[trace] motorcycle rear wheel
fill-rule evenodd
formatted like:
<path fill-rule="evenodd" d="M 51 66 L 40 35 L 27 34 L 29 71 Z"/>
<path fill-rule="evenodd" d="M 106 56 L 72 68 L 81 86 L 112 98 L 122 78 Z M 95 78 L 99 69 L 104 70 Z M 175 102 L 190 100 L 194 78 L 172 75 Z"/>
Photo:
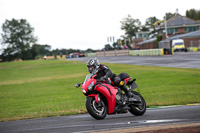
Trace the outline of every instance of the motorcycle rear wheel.
<path fill-rule="evenodd" d="M 131 108 L 129 112 L 136 116 L 140 116 L 144 114 L 146 111 L 146 103 L 144 99 L 138 92 L 134 91 L 132 91 L 133 94 L 138 96 L 140 98 L 142 105 L 131 105 L 130 108 Z"/>
<path fill-rule="evenodd" d="M 86 107 L 89 114 L 94 118 L 98 120 L 103 119 L 106 117 L 107 112 L 107 108 L 105 104 L 102 100 L 98 101 L 100 102 L 100 106 L 98 103 L 97 104 L 94 97 L 88 97 L 86 100 Z"/>

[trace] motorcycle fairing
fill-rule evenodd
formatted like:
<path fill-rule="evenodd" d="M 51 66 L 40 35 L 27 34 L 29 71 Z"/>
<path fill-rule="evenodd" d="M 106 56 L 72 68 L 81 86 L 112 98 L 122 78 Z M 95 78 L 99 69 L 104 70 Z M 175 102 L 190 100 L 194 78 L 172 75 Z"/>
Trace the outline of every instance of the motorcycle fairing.
<path fill-rule="evenodd" d="M 131 81 L 131 77 L 127 78 L 126 77 L 123 81 L 127 84 L 129 81 L 130 79 Z"/>
<path fill-rule="evenodd" d="M 82 87 L 87 93 L 88 91 L 87 87 L 94 81 L 94 85 L 96 82 L 96 80 L 94 79 L 89 79 L 91 80 L 87 80 L 87 81 L 83 83 Z"/>
<path fill-rule="evenodd" d="M 115 105 L 116 99 L 116 94 L 118 91 L 117 89 L 112 86 L 108 84 L 106 84 L 102 83 L 104 84 L 99 84 L 99 85 L 95 87 L 95 91 L 96 90 L 105 96 L 107 100 L 108 104 L 108 114 L 110 114 L 114 112 Z"/>
<path fill-rule="evenodd" d="M 139 86 L 137 85 L 134 81 L 130 87 L 131 90 L 133 90 Z"/>
<path fill-rule="evenodd" d="M 86 97 L 94 97 L 97 104 L 99 102 L 98 99 L 98 94 L 91 94 Z"/>
<path fill-rule="evenodd" d="M 131 82 L 132 77 L 128 77 L 130 78 L 127 78 L 122 81 L 126 82 L 124 83 L 129 86 L 130 90 L 133 90 L 139 86 L 135 83 L 136 79 L 133 79 Z"/>

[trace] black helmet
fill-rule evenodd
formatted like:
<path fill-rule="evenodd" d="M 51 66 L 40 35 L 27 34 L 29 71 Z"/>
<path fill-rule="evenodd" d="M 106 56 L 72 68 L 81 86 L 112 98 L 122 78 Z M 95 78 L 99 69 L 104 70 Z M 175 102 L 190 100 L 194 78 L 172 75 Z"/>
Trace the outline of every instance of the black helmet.
<path fill-rule="evenodd" d="M 95 71 L 93 70 L 95 70 L 99 67 L 100 63 L 98 59 L 96 58 L 92 59 L 89 59 L 87 62 L 88 71 L 91 73 Z"/>

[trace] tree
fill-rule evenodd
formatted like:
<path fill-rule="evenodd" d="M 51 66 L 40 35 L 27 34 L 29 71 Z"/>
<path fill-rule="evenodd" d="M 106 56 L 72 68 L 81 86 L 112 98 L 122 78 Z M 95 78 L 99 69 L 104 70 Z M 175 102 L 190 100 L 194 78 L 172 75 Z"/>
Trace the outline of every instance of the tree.
<path fill-rule="evenodd" d="M 119 47 L 117 42 L 114 42 L 112 45 L 114 49 L 118 49 L 118 47 Z"/>
<path fill-rule="evenodd" d="M 124 19 L 124 20 L 120 22 L 121 24 L 121 30 L 125 30 L 125 35 L 128 37 L 134 37 L 132 36 L 136 37 L 136 31 L 137 33 L 141 25 L 141 23 L 139 19 L 133 19 L 129 14 L 128 17 Z"/>
<path fill-rule="evenodd" d="M 106 44 L 105 46 L 105 50 L 113 50 L 113 49 L 110 44 Z"/>
<path fill-rule="evenodd" d="M 31 45 L 35 43 L 37 40 L 37 39 L 33 34 L 34 28 L 32 28 L 30 24 L 25 20 L 27 19 L 19 19 L 21 20 L 12 19 L 11 21 L 7 20 L 3 24 L 2 26 L 3 34 L 1 34 L 2 38 L 2 44 L 4 48 L 2 56 L 3 56 L 3 60 L 5 60 L 9 61 L 15 59 L 20 59 L 20 58 L 24 60 L 33 58 L 32 57 L 30 50 L 31 52 Z"/>
<path fill-rule="evenodd" d="M 154 16 L 155 17 L 150 17 L 146 19 L 146 24 L 144 24 L 152 27 L 154 23 L 158 21 L 158 19 Z"/>
<path fill-rule="evenodd" d="M 47 45 L 34 44 L 31 48 L 32 57 L 35 58 L 37 56 L 44 56 L 44 55 L 48 56 L 52 55 L 50 50 L 51 48 L 51 46 L 46 44 Z"/>
<path fill-rule="evenodd" d="M 152 17 L 150 17 L 146 19 L 146 21 L 145 25 L 143 29 L 146 29 L 141 31 L 146 31 L 144 30 L 149 31 L 151 31 L 149 33 L 149 37 L 153 37 L 157 35 L 155 34 L 157 30 L 156 29 L 157 26 L 161 24 L 160 23 L 161 21 L 154 16 Z"/>
<path fill-rule="evenodd" d="M 186 13 L 186 17 L 190 18 L 194 20 L 200 20 L 200 10 L 190 9 L 191 10 L 187 10 Z"/>
<path fill-rule="evenodd" d="M 87 50 L 84 51 L 90 53 L 96 52 L 96 51 L 90 48 L 89 47 Z"/>
<path fill-rule="evenodd" d="M 174 14 L 170 13 L 166 13 L 164 17 L 163 18 L 167 17 L 166 18 L 166 20 L 168 20 L 173 17 L 175 16 L 175 12 Z"/>
<path fill-rule="evenodd" d="M 146 25 L 142 25 L 140 29 L 140 31 L 145 31 L 143 32 L 148 31 L 149 31 L 149 27 L 151 26 Z"/>

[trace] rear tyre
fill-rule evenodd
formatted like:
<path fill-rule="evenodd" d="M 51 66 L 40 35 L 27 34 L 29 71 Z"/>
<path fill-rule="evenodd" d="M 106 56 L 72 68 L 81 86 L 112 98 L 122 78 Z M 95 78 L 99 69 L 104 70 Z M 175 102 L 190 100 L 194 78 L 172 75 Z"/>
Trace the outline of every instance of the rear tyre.
<path fill-rule="evenodd" d="M 142 105 L 131 105 L 130 108 L 131 108 L 129 112 L 136 116 L 140 116 L 144 114 L 146 111 L 146 103 L 144 99 L 138 92 L 134 91 L 132 91 L 133 94 L 139 97 L 141 104 Z"/>
<path fill-rule="evenodd" d="M 96 102 L 94 97 L 88 97 L 86 100 L 86 107 L 89 114 L 94 118 L 100 120 L 100 119 L 104 119 L 106 116 L 107 112 L 107 108 L 105 104 L 102 100 L 98 101 L 100 102 L 100 104 L 96 103 Z"/>

